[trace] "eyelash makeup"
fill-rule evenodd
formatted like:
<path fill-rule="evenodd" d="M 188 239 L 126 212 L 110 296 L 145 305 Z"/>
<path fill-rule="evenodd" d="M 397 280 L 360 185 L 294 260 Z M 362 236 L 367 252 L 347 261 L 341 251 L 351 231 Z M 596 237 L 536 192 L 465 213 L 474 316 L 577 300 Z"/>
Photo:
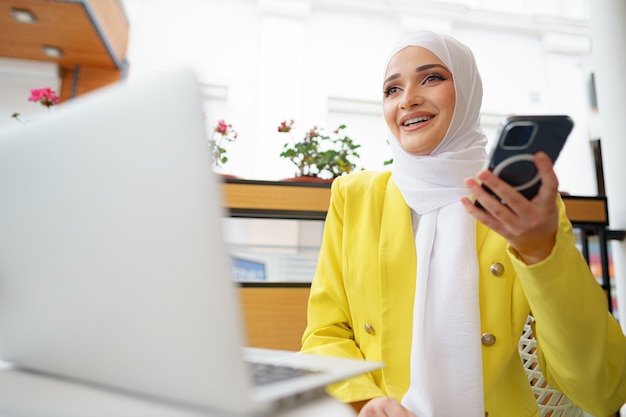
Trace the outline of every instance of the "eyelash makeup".
<path fill-rule="evenodd" d="M 435 80 L 444 81 L 448 79 L 448 78 L 444 76 L 439 73 L 431 73 L 424 77 L 424 78 L 422 83 Z"/>
<path fill-rule="evenodd" d="M 394 86 L 388 88 L 383 91 L 385 97 L 389 97 L 389 95 L 390 95 L 397 90 L 398 87 Z"/>
<path fill-rule="evenodd" d="M 444 81 L 448 79 L 449 78 L 439 73 L 428 73 L 422 80 L 421 85 L 425 84 L 429 82 L 438 81 Z M 389 97 L 392 94 L 397 91 L 398 87 L 396 86 L 391 86 L 384 90 L 383 93 L 385 97 Z"/>

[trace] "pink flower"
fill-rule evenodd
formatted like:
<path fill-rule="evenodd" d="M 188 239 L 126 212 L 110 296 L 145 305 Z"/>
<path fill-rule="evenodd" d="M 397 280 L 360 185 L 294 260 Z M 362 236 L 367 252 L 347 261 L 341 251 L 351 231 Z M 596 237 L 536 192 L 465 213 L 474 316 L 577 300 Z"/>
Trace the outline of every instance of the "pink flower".
<path fill-rule="evenodd" d="M 294 122 L 293 118 L 290 122 L 285 121 L 281 122 L 278 128 L 278 132 L 287 133 L 285 132 L 290 132 L 294 123 Z"/>
<path fill-rule="evenodd" d="M 230 127 L 231 129 L 232 125 L 228 124 L 223 120 L 219 120 L 217 126 L 215 127 L 215 131 L 220 134 L 225 135 L 229 129 Z"/>
<path fill-rule="evenodd" d="M 60 100 L 55 91 L 50 88 L 43 88 L 41 89 L 31 89 L 31 95 L 28 100 L 34 102 L 39 102 L 43 105 L 49 108 L 54 105 L 59 104 Z"/>
<path fill-rule="evenodd" d="M 228 159 L 226 156 L 226 146 L 228 142 L 232 142 L 236 140 L 238 136 L 237 132 L 233 128 L 232 124 L 228 124 L 223 119 L 218 121 L 216 125 L 213 128 L 212 134 L 208 141 L 213 157 L 213 166 L 219 167 L 226 163 Z"/>
<path fill-rule="evenodd" d="M 50 88 L 44 88 L 40 89 L 30 89 L 31 96 L 27 100 L 33 102 L 38 102 L 49 109 L 51 111 L 50 107 L 59 104 L 60 100 L 55 91 Z M 11 116 L 20 122 L 24 123 L 20 118 L 20 113 L 16 112 Z"/>
<path fill-rule="evenodd" d="M 305 139 L 304 137 L 305 142 L 310 140 L 321 135 L 320 134 L 318 131 L 318 127 L 317 126 L 313 126 L 305 135 Z"/>

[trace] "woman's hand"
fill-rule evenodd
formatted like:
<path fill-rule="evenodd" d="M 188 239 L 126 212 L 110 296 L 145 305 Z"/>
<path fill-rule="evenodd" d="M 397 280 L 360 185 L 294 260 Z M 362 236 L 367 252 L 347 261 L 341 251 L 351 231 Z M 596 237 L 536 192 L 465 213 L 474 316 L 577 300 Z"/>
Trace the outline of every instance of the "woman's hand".
<path fill-rule="evenodd" d="M 538 152 L 534 157 L 534 162 L 541 176 L 541 186 L 539 192 L 533 199 L 529 201 L 512 187 L 487 170 L 480 171 L 477 178 L 494 192 L 500 199 L 495 198 L 483 189 L 475 179 L 471 178 L 465 181 L 466 186 L 485 210 L 476 207 L 469 198 L 463 196 L 461 200 L 468 213 L 504 237 L 525 263 L 529 265 L 539 262 L 547 257 L 554 247 L 558 225 L 558 209 L 556 203 L 556 198 L 558 190 L 558 180 L 554 171 L 552 161 L 544 152 Z"/>
<path fill-rule="evenodd" d="M 359 412 L 358 417 L 416 417 L 414 414 L 404 407 L 397 401 L 390 397 L 377 397 L 367 402 Z"/>

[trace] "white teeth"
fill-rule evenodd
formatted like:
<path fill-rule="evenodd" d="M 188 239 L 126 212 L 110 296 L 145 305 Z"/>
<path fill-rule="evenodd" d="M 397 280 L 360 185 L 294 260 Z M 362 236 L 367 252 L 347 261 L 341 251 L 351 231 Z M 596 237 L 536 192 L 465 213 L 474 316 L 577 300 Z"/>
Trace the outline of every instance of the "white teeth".
<path fill-rule="evenodd" d="M 421 116 L 412 119 L 406 120 L 403 124 L 404 126 L 408 126 L 413 124 L 418 123 L 424 122 L 431 119 L 433 117 L 431 116 Z"/>

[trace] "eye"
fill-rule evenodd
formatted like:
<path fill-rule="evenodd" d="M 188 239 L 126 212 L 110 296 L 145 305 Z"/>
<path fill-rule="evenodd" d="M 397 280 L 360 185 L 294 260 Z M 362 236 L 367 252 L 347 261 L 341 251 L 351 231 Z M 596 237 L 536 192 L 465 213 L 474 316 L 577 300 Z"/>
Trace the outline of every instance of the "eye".
<path fill-rule="evenodd" d="M 388 97 L 393 94 L 399 91 L 399 87 L 395 86 L 391 86 L 384 90 L 384 93 L 385 97 Z"/>
<path fill-rule="evenodd" d="M 422 84 L 426 84 L 434 82 L 447 80 L 448 78 L 438 73 L 431 73 L 424 77 Z"/>

